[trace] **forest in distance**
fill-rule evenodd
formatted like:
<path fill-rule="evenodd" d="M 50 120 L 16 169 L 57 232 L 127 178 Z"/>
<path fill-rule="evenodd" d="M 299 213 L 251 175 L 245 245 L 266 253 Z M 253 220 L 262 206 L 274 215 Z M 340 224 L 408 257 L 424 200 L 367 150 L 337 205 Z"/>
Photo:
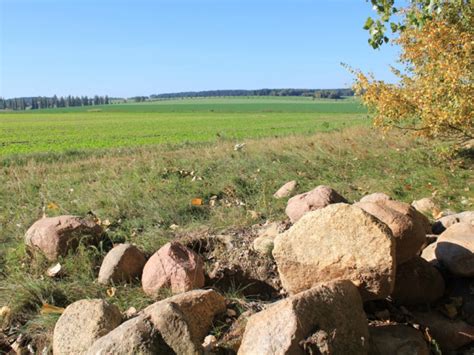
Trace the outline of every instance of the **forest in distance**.
<path fill-rule="evenodd" d="M 193 91 L 172 93 L 156 94 L 148 96 L 135 96 L 128 98 L 121 98 L 96 95 L 92 97 L 84 96 L 59 96 L 55 95 L 51 97 L 42 96 L 13 98 L 5 99 L 0 97 L 0 110 L 12 111 L 22 110 L 60 108 L 90 106 L 114 104 L 132 102 L 142 102 L 166 99 L 214 97 L 264 96 L 298 96 L 338 100 L 355 94 L 352 89 L 343 88 L 341 89 L 269 89 L 247 90 L 221 90 Z"/>

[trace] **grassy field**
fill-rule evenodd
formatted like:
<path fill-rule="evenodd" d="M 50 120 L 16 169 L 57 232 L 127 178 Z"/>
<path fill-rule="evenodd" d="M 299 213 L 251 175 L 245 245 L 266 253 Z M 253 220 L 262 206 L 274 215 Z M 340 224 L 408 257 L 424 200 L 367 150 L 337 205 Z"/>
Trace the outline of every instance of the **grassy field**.
<path fill-rule="evenodd" d="M 220 139 L 237 141 L 246 138 L 256 138 L 282 136 L 290 134 L 309 134 L 320 131 L 328 131 L 355 124 L 367 124 L 365 111 L 357 101 L 349 99 L 336 102 L 327 100 L 314 101 L 308 98 L 247 97 L 249 98 L 222 98 L 170 100 L 136 104 L 122 104 L 52 110 L 40 110 L 0 114 L 0 156 L 4 157 L 15 154 L 78 151 L 102 148 L 146 146 L 160 144 L 182 144 L 198 142 L 212 142 Z"/>
<path fill-rule="evenodd" d="M 59 315 L 40 312 L 45 303 L 61 307 L 83 298 L 105 298 L 124 311 L 131 305 L 139 309 L 152 302 L 141 290 L 139 282 L 117 286 L 113 296 L 107 293 L 108 288 L 96 282 L 99 266 L 107 250 L 102 247 L 81 247 L 78 251 L 60 259 L 65 275 L 58 279 L 47 278 L 44 273 L 50 264 L 38 254 L 29 254 L 24 246 L 23 238 L 28 227 L 44 213 L 48 216 L 64 214 L 86 215 L 90 210 L 102 220 L 108 220 L 107 237 L 114 243 L 126 241 L 134 243 L 150 255 L 178 233 L 207 229 L 214 233 L 224 233 L 229 228 L 238 229 L 269 220 L 284 220 L 286 201 L 273 199 L 272 194 L 284 183 L 295 178 L 298 182 L 297 193 L 307 191 L 320 184 L 329 184 L 352 202 L 367 193 L 383 191 L 400 200 L 408 202 L 432 195 L 442 208 L 457 211 L 472 209 L 473 164 L 468 158 L 443 159 L 437 153 L 439 145 L 392 132 L 385 136 L 364 124 L 365 113 L 297 113 L 229 112 L 226 116 L 210 112 L 152 113 L 107 112 L 52 113 L 25 113 L 0 115 L 2 140 L 16 135 L 36 142 L 15 156 L 3 146 L 4 163 L 0 168 L 0 306 L 9 306 L 12 314 L 3 323 L 5 334 L 25 334 L 39 350 L 50 344 L 52 330 Z M 131 144 L 141 132 L 152 132 L 165 125 L 168 129 L 166 144 L 153 145 L 161 140 L 142 141 L 138 144 Z M 243 150 L 234 152 L 235 131 L 247 143 Z M 93 149 L 77 154 L 70 154 L 67 141 L 77 149 L 87 148 L 88 141 Z M 192 198 L 202 198 L 205 205 L 195 208 L 191 203 Z M 215 205 L 209 204 L 212 196 L 218 197 Z M 110 144 L 100 145 L 100 140 L 109 139 Z M 142 110 L 152 104 L 135 105 Z M 179 230 L 169 229 L 172 224 L 179 225 Z M 280 127 L 278 135 L 270 127 Z M 40 159 L 32 153 L 43 152 Z M 101 117 L 96 126 L 93 117 Z M 215 137 L 219 133 L 230 139 Z"/>

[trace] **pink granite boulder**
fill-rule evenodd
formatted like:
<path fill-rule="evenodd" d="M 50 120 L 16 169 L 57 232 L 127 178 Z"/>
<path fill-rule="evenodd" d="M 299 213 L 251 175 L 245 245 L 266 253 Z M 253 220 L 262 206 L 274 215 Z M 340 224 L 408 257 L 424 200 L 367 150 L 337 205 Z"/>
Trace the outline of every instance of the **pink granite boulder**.
<path fill-rule="evenodd" d="M 333 189 L 327 186 L 321 185 L 311 191 L 301 194 L 295 196 L 290 199 L 289 200 L 285 211 L 292 223 L 294 223 L 299 220 L 302 216 L 308 212 L 323 208 L 331 204 L 338 203 L 345 203 L 348 201 Z"/>
<path fill-rule="evenodd" d="M 163 289 L 169 289 L 175 294 L 203 287 L 205 281 L 203 267 L 203 260 L 199 255 L 177 242 L 170 242 L 165 245 L 156 252 L 147 262 L 144 267 L 142 275 L 142 286 L 145 293 L 151 296 L 155 296 Z"/>

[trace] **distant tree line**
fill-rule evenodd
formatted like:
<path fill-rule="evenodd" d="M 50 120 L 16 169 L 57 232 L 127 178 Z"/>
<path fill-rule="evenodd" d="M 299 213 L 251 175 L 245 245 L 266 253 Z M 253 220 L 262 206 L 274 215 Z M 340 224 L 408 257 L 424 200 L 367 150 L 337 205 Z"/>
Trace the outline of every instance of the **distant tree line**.
<path fill-rule="evenodd" d="M 136 97 L 132 97 L 127 100 L 130 100 L 136 102 L 144 102 L 150 99 L 148 98 L 150 97 L 144 96 L 134 96 Z"/>
<path fill-rule="evenodd" d="M 92 97 L 82 96 L 81 97 L 77 96 L 57 97 L 56 95 L 52 97 L 26 97 L 6 99 L 0 98 L 0 110 L 21 110 L 34 109 L 57 108 L 84 106 L 105 105 L 111 102 L 110 98 L 107 96 L 97 96 Z"/>
<path fill-rule="evenodd" d="M 208 97 L 231 96 L 302 96 L 337 99 L 347 96 L 353 96 L 354 94 L 353 90 L 345 88 L 343 89 L 269 89 L 247 90 L 221 90 L 199 91 L 160 94 L 150 95 L 150 99 L 167 99 L 174 98 L 197 97 Z"/>
<path fill-rule="evenodd" d="M 60 97 L 56 96 L 50 97 L 25 97 L 5 99 L 0 97 L 0 110 L 23 110 L 53 108 L 59 108 L 83 106 L 105 105 L 120 102 L 134 101 L 135 102 L 143 102 L 151 100 L 198 97 L 218 97 L 241 96 L 301 96 L 317 98 L 339 99 L 355 95 L 352 89 L 342 88 L 344 89 L 269 89 L 247 90 L 220 90 L 196 91 L 158 94 L 147 96 L 137 96 L 126 99 L 116 98 L 110 98 L 107 96 L 97 96 L 92 97 L 82 96 L 74 96 Z"/>

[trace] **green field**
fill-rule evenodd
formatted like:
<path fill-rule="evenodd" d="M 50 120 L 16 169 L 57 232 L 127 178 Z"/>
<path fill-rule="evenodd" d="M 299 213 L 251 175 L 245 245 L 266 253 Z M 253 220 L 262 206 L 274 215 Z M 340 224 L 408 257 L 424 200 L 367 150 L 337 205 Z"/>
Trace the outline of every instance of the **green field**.
<path fill-rule="evenodd" d="M 355 99 L 335 100 L 314 100 L 310 98 L 266 97 L 244 97 L 230 98 L 202 98 L 165 100 L 143 103 L 114 104 L 101 106 L 15 112 L 5 112 L 0 114 L 0 156 L 8 156 L 16 154 L 75 151 L 106 148 L 148 146 L 158 144 L 177 144 L 199 142 L 211 142 L 219 140 L 241 140 L 247 138 L 276 137 L 293 134 L 309 134 L 320 131 L 330 131 L 351 125 L 367 123 L 365 109 Z"/>

